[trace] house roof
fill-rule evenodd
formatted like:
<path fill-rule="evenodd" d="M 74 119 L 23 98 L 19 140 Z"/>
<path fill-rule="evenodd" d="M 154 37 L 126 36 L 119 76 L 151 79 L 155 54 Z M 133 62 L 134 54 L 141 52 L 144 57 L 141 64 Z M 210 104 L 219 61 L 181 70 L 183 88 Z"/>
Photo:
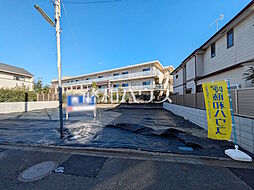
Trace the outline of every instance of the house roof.
<path fill-rule="evenodd" d="M 0 70 L 1 72 L 5 72 L 15 74 L 24 76 L 33 77 L 33 75 L 24 69 L 19 67 L 8 65 L 9 64 L 0 63 Z"/>
<path fill-rule="evenodd" d="M 226 24 L 217 32 L 203 44 L 197 49 L 194 51 L 184 60 L 182 62 L 172 73 L 173 74 L 180 69 L 183 64 L 193 56 L 194 56 L 197 51 L 201 50 L 206 49 L 209 44 L 218 37 L 219 38 L 222 36 L 220 35 L 224 35 L 226 31 L 226 28 L 230 27 L 233 23 L 239 19 L 239 21 L 238 22 L 246 18 L 241 18 L 243 19 L 239 18 L 250 9 L 254 4 L 254 0 L 250 0 L 252 1 L 245 7 L 234 17 Z"/>

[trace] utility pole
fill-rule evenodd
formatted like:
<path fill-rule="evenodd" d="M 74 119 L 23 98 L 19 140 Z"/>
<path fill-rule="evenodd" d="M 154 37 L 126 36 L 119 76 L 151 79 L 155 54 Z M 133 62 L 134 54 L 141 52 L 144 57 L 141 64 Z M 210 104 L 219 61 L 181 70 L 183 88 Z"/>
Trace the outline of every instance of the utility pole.
<path fill-rule="evenodd" d="M 55 0 L 53 4 L 54 4 L 55 12 L 55 22 L 53 22 L 51 18 L 41 9 L 39 5 L 34 5 L 35 8 L 44 18 L 52 27 L 55 27 L 56 31 L 57 52 L 57 59 L 58 77 L 58 83 L 59 101 L 59 109 L 60 127 L 60 138 L 63 138 L 63 121 L 62 102 L 62 88 L 61 69 L 61 64 L 60 45 L 60 31 L 61 33 L 60 26 L 61 8 L 60 4 L 60 0 Z M 52 0 L 51 0 L 52 2 L 54 1 Z"/>
<path fill-rule="evenodd" d="M 60 138 L 63 138 L 63 119 L 62 102 L 62 80 L 61 71 L 61 67 L 60 42 L 60 21 L 61 13 L 60 0 L 55 0 L 55 19 L 56 31 L 57 49 L 57 58 L 58 76 L 58 84 L 59 102 L 59 108 L 60 126 Z"/>

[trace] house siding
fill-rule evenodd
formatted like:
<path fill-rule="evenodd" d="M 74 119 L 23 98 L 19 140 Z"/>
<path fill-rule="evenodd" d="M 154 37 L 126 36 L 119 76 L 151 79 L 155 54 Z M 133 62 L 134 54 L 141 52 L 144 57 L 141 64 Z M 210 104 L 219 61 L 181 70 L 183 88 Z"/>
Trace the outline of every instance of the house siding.
<path fill-rule="evenodd" d="M 186 63 L 186 81 L 187 81 L 194 78 L 195 76 L 195 58 L 194 56 L 187 62 Z"/>
<path fill-rule="evenodd" d="M 209 77 L 197 81 L 197 85 L 201 84 L 205 82 L 218 81 L 227 79 L 229 80 L 231 85 L 234 84 L 240 84 L 241 88 L 247 87 L 246 86 L 246 82 L 244 78 L 243 73 L 244 73 L 246 69 L 245 67 L 241 67 L 239 68 L 238 68 L 222 73 Z"/>
<path fill-rule="evenodd" d="M 254 53 L 253 55 L 254 49 L 254 14 L 251 14 L 251 15 L 241 22 L 238 25 L 233 28 L 234 32 L 234 44 L 231 48 L 227 48 L 227 33 L 223 34 L 225 35 L 215 42 L 216 46 L 216 56 L 212 58 L 211 57 L 211 47 L 207 48 L 204 55 L 204 61 L 203 59 L 204 69 L 204 75 L 217 71 L 222 69 L 248 60 L 254 58 Z"/>
<path fill-rule="evenodd" d="M 176 73 L 174 74 L 173 79 L 173 85 L 174 87 L 180 85 L 184 84 L 183 83 L 183 69 L 181 69 Z M 176 78 L 176 75 L 178 75 L 178 78 Z"/>

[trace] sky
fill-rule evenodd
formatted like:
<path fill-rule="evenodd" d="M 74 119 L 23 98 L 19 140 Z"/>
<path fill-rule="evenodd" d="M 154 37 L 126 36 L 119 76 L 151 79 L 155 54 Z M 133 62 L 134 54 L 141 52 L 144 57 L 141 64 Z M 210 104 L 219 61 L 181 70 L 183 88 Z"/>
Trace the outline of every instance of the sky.
<path fill-rule="evenodd" d="M 120 0 L 116 2 L 108 3 L 91 3 L 87 4 L 71 3 L 69 2 L 95 2 L 103 0 L 62 0 L 61 35 L 62 76 L 72 76 L 90 73 L 154 60 L 158 60 L 165 66 L 173 65 L 175 68 L 189 55 L 197 48 L 199 47 L 216 32 L 216 25 L 210 25 L 222 14 L 226 15 L 220 23 L 220 28 L 230 20 L 251 1 L 249 0 Z M 54 8 L 50 0 L 0 0 L 0 62 L 24 68 L 33 74 L 36 80 L 41 78 L 44 84 L 49 84 L 52 79 L 57 78 L 57 66 L 55 29 L 48 24 L 33 6 L 37 3 L 52 18 L 54 18 Z"/>

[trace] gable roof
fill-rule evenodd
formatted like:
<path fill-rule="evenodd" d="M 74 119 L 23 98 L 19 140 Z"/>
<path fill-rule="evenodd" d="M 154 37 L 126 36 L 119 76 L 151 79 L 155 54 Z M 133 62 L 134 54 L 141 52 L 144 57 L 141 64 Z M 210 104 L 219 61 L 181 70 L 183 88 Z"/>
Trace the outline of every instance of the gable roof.
<path fill-rule="evenodd" d="M 33 75 L 27 71 L 25 69 L 14 66 L 8 65 L 9 64 L 0 63 L 0 71 L 14 74 L 25 76 L 29 77 L 33 77 Z"/>
<path fill-rule="evenodd" d="M 204 43 L 198 48 L 194 51 L 183 61 L 182 62 L 172 73 L 173 74 L 174 74 L 180 69 L 183 64 L 193 56 L 194 56 L 197 51 L 202 50 L 207 48 L 208 45 L 212 43 L 214 39 L 215 39 L 221 35 L 224 35 L 226 31 L 226 28 L 230 27 L 233 23 L 234 25 L 234 21 L 238 21 L 239 22 L 245 18 L 240 17 L 245 14 L 244 13 L 248 12 L 250 8 L 254 5 L 254 0 L 250 0 L 252 1 L 245 7 L 234 17 L 227 23 L 218 31 Z"/>

